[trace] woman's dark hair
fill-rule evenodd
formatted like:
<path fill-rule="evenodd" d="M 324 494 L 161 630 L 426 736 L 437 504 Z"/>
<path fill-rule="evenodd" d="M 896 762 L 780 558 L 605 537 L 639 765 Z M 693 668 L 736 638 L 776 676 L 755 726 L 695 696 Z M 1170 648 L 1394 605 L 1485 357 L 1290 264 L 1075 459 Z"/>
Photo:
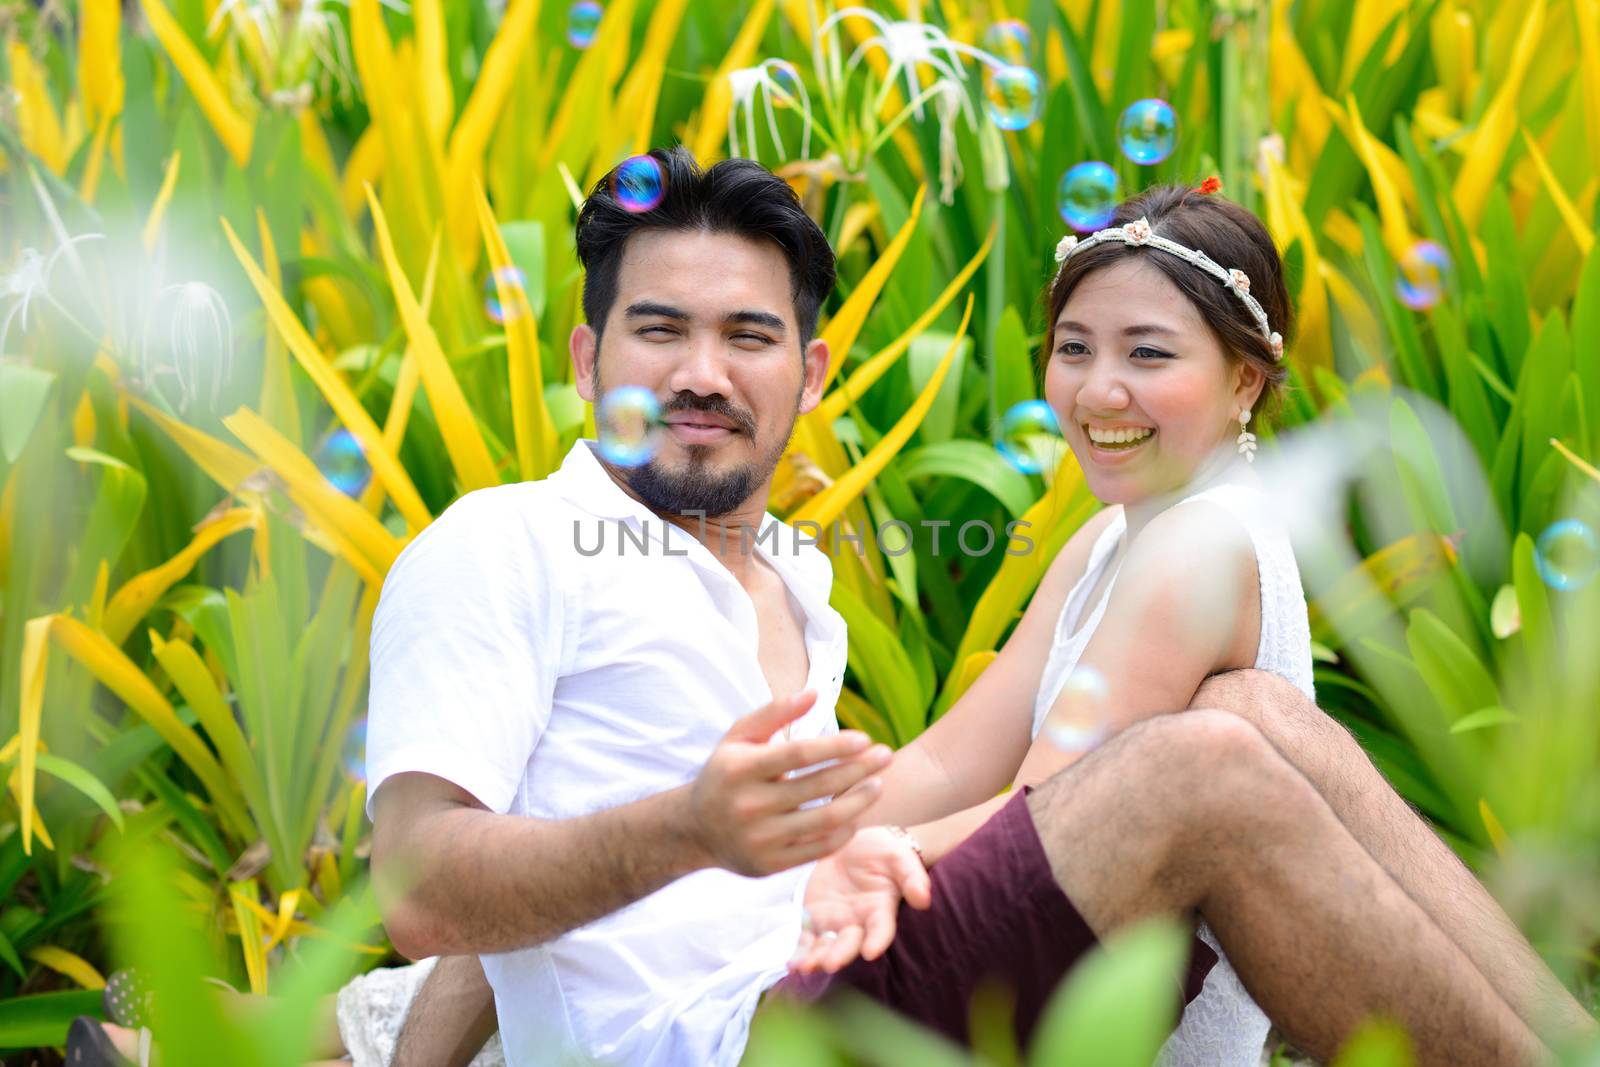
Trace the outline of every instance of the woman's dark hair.
<path fill-rule="evenodd" d="M 1282 260 L 1265 226 L 1252 212 L 1230 201 L 1180 184 L 1153 187 L 1119 205 L 1109 226 L 1121 226 L 1142 217 L 1147 219 L 1155 234 L 1200 251 L 1225 268 L 1242 270 L 1250 279 L 1250 293 L 1266 312 L 1270 328 L 1287 338 L 1291 335 L 1292 315 Z M 1045 363 L 1052 348 L 1049 335 L 1075 288 L 1091 273 L 1136 255 L 1164 273 L 1195 305 L 1227 353 L 1260 369 L 1266 377 L 1260 403 L 1270 414 L 1276 407 L 1288 369 L 1273 358 L 1272 348 L 1243 302 L 1217 279 L 1174 255 L 1110 241 L 1072 255 L 1046 291 L 1046 340 L 1041 353 Z"/>
<path fill-rule="evenodd" d="M 582 206 L 576 224 L 576 251 L 585 268 L 583 307 L 587 322 L 599 335 L 616 297 L 620 265 L 625 243 L 632 234 L 647 230 L 700 230 L 733 234 L 777 244 L 788 262 L 802 350 L 814 335 L 820 308 L 835 284 L 835 259 L 824 233 L 806 213 L 791 186 L 752 159 L 725 159 L 702 171 L 687 148 L 680 146 L 650 151 L 662 171 L 663 195 L 658 205 L 636 213 L 620 204 L 613 192 L 614 170 L 600 179 Z"/>

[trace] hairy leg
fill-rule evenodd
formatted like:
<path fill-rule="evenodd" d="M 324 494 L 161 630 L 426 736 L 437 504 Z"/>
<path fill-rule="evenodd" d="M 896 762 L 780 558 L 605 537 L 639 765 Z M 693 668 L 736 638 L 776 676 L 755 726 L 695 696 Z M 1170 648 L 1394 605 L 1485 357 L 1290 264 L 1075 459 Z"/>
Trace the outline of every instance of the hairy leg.
<path fill-rule="evenodd" d="M 1151 720 L 1130 728 L 1028 796 L 1028 803 L 1057 881 L 1098 935 L 1151 915 L 1202 912 L 1254 999 L 1296 1044 L 1325 1061 L 1363 1020 L 1379 1014 L 1395 1018 L 1409 1030 L 1423 1064 L 1462 1066 L 1542 1063 L 1549 1054 L 1458 948 L 1351 836 L 1313 786 L 1252 727 L 1226 712 L 1198 711 Z"/>
<path fill-rule="evenodd" d="M 1349 732 L 1285 680 L 1261 671 L 1241 671 L 1210 678 L 1196 694 L 1194 707 L 1217 708 L 1235 714 L 1256 727 L 1283 757 L 1305 775 L 1356 840 L 1458 946 L 1523 1021 L 1539 1032 L 1573 1038 L 1593 1037 L 1600 1027 L 1552 972 L 1473 873 L 1390 786 Z"/>

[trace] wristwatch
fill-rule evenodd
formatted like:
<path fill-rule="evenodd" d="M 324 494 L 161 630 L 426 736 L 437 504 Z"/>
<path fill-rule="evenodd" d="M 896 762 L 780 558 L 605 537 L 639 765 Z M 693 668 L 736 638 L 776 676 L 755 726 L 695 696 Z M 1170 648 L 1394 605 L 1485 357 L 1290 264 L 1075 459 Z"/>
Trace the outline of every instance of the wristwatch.
<path fill-rule="evenodd" d="M 928 866 L 922 847 L 915 837 L 903 827 L 885 824 L 883 828 L 893 836 L 906 844 L 914 853 L 926 870 Z"/>

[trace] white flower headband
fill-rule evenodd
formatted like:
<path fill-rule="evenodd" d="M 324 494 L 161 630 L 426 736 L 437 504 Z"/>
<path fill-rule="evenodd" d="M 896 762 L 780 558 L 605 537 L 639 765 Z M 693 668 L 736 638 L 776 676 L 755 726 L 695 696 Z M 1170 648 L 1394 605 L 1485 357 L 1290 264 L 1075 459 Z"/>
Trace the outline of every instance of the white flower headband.
<path fill-rule="evenodd" d="M 1271 330 L 1267 314 L 1259 302 L 1249 293 L 1250 280 L 1243 270 L 1223 268 L 1202 251 L 1188 248 L 1164 237 L 1155 235 L 1147 219 L 1143 217 L 1121 226 L 1103 229 L 1082 240 L 1073 234 L 1063 237 L 1056 247 L 1054 259 L 1062 266 L 1069 257 L 1089 247 L 1114 241 L 1134 246 L 1154 248 L 1183 259 L 1213 276 L 1238 297 L 1254 318 L 1261 333 L 1268 342 L 1275 361 L 1281 361 L 1283 354 L 1283 339 L 1278 332 Z"/>

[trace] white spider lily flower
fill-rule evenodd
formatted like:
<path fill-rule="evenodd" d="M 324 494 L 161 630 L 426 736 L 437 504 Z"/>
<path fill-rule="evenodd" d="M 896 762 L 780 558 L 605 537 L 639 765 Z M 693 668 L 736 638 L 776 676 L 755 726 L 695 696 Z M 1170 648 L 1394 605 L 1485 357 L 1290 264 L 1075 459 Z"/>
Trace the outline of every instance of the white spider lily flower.
<path fill-rule="evenodd" d="M 777 126 L 775 115 L 776 106 L 789 105 L 799 111 L 802 119 L 802 139 L 799 159 L 809 158 L 813 116 L 809 94 L 795 67 L 786 60 L 769 59 L 753 67 L 732 70 L 728 75 L 733 97 L 729 115 L 728 136 L 731 156 L 753 154 L 756 150 L 755 115 L 758 93 L 765 107 L 768 130 L 781 156 L 787 159 L 787 151 Z M 741 113 L 744 119 L 745 144 L 741 146 L 736 122 Z M 784 83 L 778 80 L 778 74 L 786 75 Z"/>
<path fill-rule="evenodd" d="M 935 83 L 934 103 L 939 125 L 940 173 L 940 201 L 948 206 L 954 203 L 954 188 L 962 181 L 964 174 L 955 132 L 956 121 L 964 114 L 970 131 L 977 132 L 977 123 L 969 95 L 957 81 L 944 77 Z"/>
<path fill-rule="evenodd" d="M 140 349 L 140 370 L 145 388 L 156 386 L 158 377 L 169 375 L 175 377 L 179 391 L 178 409 L 185 413 L 198 395 L 205 379 L 209 378 L 209 399 L 214 409 L 218 401 L 224 381 L 231 376 L 233 365 L 233 334 L 231 317 L 225 302 L 217 290 L 201 281 L 167 285 L 157 297 L 146 320 Z M 166 328 L 167 361 L 158 362 L 152 357 L 151 328 L 158 325 Z"/>
<path fill-rule="evenodd" d="M 274 105 L 297 110 L 309 105 L 312 79 L 348 95 L 357 75 L 344 22 L 330 7 L 335 3 L 347 5 L 347 0 L 221 0 L 207 26 L 207 37 L 214 37 L 226 18 L 240 31 L 241 43 L 255 64 L 263 95 Z M 379 0 L 384 6 L 404 15 L 410 8 L 400 0 Z"/>
<path fill-rule="evenodd" d="M 13 321 L 20 320 L 20 329 L 25 331 L 28 327 L 29 310 L 37 298 L 50 299 L 49 286 L 52 273 L 59 258 L 80 242 L 104 238 L 100 233 L 89 233 L 68 238 L 46 259 L 33 247 L 23 248 L 17 267 L 11 272 L 0 277 L 0 300 L 12 297 L 17 298 L 0 323 L 0 352 L 4 352 L 6 339 Z"/>
<path fill-rule="evenodd" d="M 905 20 L 889 21 L 877 12 L 861 7 L 848 7 L 837 10 L 823 22 L 817 31 L 818 38 L 845 18 L 854 16 L 869 19 L 880 31 L 862 42 L 849 57 L 846 66 L 846 74 L 860 63 L 868 49 L 877 47 L 889 58 L 889 67 L 884 79 L 886 87 L 894 82 L 898 75 L 903 75 L 915 118 L 921 120 L 925 117 L 919 97 L 921 90 L 916 71 L 918 63 L 932 66 L 943 77 L 964 82 L 966 75 L 960 56 L 966 55 L 995 66 L 1004 66 L 1003 62 L 990 54 L 950 38 L 943 29 L 929 24 Z"/>

